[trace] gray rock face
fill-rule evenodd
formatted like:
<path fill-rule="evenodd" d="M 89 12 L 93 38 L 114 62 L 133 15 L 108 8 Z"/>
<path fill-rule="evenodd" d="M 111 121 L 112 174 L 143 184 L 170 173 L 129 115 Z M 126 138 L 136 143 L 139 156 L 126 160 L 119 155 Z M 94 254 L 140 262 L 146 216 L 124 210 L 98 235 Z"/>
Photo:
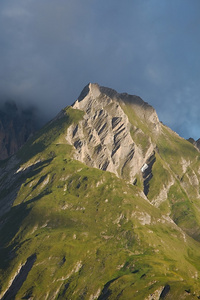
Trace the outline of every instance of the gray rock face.
<path fill-rule="evenodd" d="M 142 167 L 154 150 L 154 144 L 149 140 L 149 145 L 145 155 L 139 146 L 133 140 L 130 133 L 131 125 L 128 118 L 123 109 L 123 105 L 129 103 L 137 113 L 140 119 L 144 119 L 153 127 L 158 134 L 159 130 L 159 121 L 156 113 L 154 109 L 140 98 L 136 96 L 131 96 L 127 94 L 119 94 L 114 90 L 100 86 L 96 84 L 88 84 L 83 90 L 78 99 L 72 106 L 75 109 L 79 109 L 85 112 L 84 119 L 77 124 L 73 124 L 68 128 L 66 139 L 68 143 L 74 146 L 75 151 L 74 158 L 90 166 L 115 173 L 119 177 L 127 179 L 131 182 L 133 182 L 136 174 Z"/>
<path fill-rule="evenodd" d="M 199 138 L 196 142 L 196 146 L 200 151 L 200 140 Z"/>
<path fill-rule="evenodd" d="M 187 139 L 190 143 L 194 145 L 199 151 L 200 149 L 200 137 L 199 139 L 195 141 L 194 139 L 190 137 L 191 138 Z"/>

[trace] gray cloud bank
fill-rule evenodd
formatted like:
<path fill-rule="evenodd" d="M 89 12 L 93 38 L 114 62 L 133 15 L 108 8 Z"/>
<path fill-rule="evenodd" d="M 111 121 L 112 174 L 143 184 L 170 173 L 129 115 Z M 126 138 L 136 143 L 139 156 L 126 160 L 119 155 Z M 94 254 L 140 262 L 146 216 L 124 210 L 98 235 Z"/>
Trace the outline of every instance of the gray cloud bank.
<path fill-rule="evenodd" d="M 115 89 L 119 92 L 125 92 L 138 95 L 151 104 L 157 110 L 160 120 L 184 137 L 192 136 L 196 139 L 200 137 L 200 103 L 199 99 L 200 91 L 199 77 L 200 63 L 199 55 L 200 51 L 200 0 L 127 0 L 123 1 L 115 0 L 41 0 L 7 0 L 0 3 L 0 100 L 9 99 L 38 106 L 47 119 L 54 116 L 61 108 L 71 104 L 78 97 L 81 90 L 88 82 L 97 82 L 101 85 L 108 86 Z"/>

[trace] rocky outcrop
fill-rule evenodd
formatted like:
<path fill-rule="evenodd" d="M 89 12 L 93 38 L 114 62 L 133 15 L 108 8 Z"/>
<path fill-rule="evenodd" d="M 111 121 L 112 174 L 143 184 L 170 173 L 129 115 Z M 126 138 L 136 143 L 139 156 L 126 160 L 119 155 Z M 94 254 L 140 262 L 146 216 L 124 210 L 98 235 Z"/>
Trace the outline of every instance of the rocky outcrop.
<path fill-rule="evenodd" d="M 193 144 L 196 148 L 198 148 L 199 151 L 200 149 L 200 137 L 199 139 L 195 141 L 194 139 L 190 137 L 188 140 L 189 142 Z"/>
<path fill-rule="evenodd" d="M 151 157 L 150 157 L 142 168 L 142 173 L 144 181 L 143 182 L 144 189 L 143 190 L 145 195 L 147 196 L 149 191 L 149 183 L 151 179 L 153 176 L 152 171 L 152 167 L 156 160 L 155 155 L 155 153 L 153 153 Z"/>
<path fill-rule="evenodd" d="M 196 142 L 196 146 L 200 151 L 200 140 L 199 138 Z"/>
<path fill-rule="evenodd" d="M 123 109 L 123 103 L 130 103 L 133 109 L 137 110 L 137 114 L 141 119 L 145 119 L 148 123 L 152 125 L 159 131 L 159 121 L 156 113 L 154 109 L 140 98 L 136 96 L 131 96 L 127 94 L 118 94 L 115 90 L 103 87 L 96 84 L 88 84 L 83 90 L 78 99 L 72 106 L 75 109 L 79 109 L 85 112 L 84 119 L 77 124 L 72 124 L 67 131 L 66 139 L 69 144 L 73 145 L 75 150 L 74 154 L 74 158 L 90 166 L 115 173 L 119 177 L 127 179 L 132 183 L 136 174 L 141 168 L 154 151 L 154 145 L 150 142 L 145 155 L 142 150 L 134 141 L 129 130 L 133 127 Z"/>

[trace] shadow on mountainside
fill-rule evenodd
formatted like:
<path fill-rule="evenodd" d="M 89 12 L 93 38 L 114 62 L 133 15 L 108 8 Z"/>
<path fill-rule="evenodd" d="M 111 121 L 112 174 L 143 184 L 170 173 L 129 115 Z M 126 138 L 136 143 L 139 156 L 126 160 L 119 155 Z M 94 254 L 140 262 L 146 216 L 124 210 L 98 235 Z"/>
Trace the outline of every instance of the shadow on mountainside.
<path fill-rule="evenodd" d="M 6 292 L 2 298 L 2 300 L 16 299 L 15 298 L 15 297 L 17 293 L 20 289 L 26 279 L 28 275 L 28 274 L 32 268 L 34 263 L 35 262 L 37 257 L 36 254 L 34 254 L 28 258 L 26 262 L 21 268 L 19 272 L 14 279 L 11 285 Z"/>
<path fill-rule="evenodd" d="M 1 218 L 3 215 L 9 211 L 19 191 L 22 184 L 29 178 L 33 176 L 35 176 L 40 172 L 41 172 L 43 168 L 51 162 L 53 158 L 49 158 L 49 159 L 42 161 L 40 161 L 35 164 L 30 166 L 25 169 L 19 170 L 17 172 L 17 163 L 16 166 L 9 170 L 3 169 L 0 170 L 0 230 L 2 226 Z"/>
<path fill-rule="evenodd" d="M 15 255 L 17 247 L 17 236 L 15 239 L 15 236 L 19 230 L 24 220 L 28 215 L 32 209 L 31 204 L 42 198 L 42 197 L 51 192 L 45 190 L 37 196 L 27 201 L 14 206 L 12 206 L 13 202 L 15 201 L 15 197 L 13 196 L 9 204 L 9 207 L 7 207 L 7 212 L 0 217 L 0 268 L 4 269 L 8 266 L 9 262 Z M 4 199 L 0 199 L 1 203 L 10 195 L 10 190 L 14 191 L 14 195 L 17 195 L 19 191 L 22 184 L 31 177 L 36 175 L 42 171 L 42 169 L 53 159 L 49 159 L 38 163 L 30 167 L 23 171 L 17 172 L 19 173 L 15 174 L 14 170 L 12 176 L 16 175 L 16 181 L 12 182 L 11 186 L 8 186 L 6 192 L 4 189 Z"/>
<path fill-rule="evenodd" d="M 49 192 L 45 191 L 36 197 L 30 200 L 13 207 L 11 209 L 4 217 L 4 224 L 1 229 L 0 232 L 0 258 L 1 256 L 0 263 L 0 268 L 4 269 L 5 268 L 9 265 L 9 261 L 14 257 L 19 245 L 18 246 L 17 238 L 16 234 L 17 234 L 20 228 L 23 223 L 24 219 L 28 216 L 32 209 L 32 207 L 30 207 L 30 204 L 35 202 L 42 198 L 42 197 L 48 193 Z"/>

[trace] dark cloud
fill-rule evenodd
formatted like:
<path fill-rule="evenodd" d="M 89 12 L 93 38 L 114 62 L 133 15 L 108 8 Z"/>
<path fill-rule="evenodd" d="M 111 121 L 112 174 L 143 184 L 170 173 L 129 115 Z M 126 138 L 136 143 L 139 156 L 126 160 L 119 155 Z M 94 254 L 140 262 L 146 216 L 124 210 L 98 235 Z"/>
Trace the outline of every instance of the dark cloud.
<path fill-rule="evenodd" d="M 52 117 L 63 107 L 72 103 L 78 96 L 82 88 L 89 82 L 97 82 L 102 85 L 111 87 L 120 92 L 126 92 L 138 95 L 155 107 L 161 120 L 184 137 L 192 136 L 197 139 L 200 135 L 200 126 L 199 122 L 200 104 L 199 100 L 200 90 L 199 78 L 200 62 L 199 58 L 200 48 L 200 0 L 178 0 L 174 1 L 148 0 L 119 1 L 113 0 L 100 1 L 94 0 L 47 0 L 40 1 L 34 0 L 24 0 L 18 1 L 8 0 L 0 2 L 0 95 L 2 99 L 7 97 L 25 103 L 33 103 L 40 108 L 47 118 Z"/>

